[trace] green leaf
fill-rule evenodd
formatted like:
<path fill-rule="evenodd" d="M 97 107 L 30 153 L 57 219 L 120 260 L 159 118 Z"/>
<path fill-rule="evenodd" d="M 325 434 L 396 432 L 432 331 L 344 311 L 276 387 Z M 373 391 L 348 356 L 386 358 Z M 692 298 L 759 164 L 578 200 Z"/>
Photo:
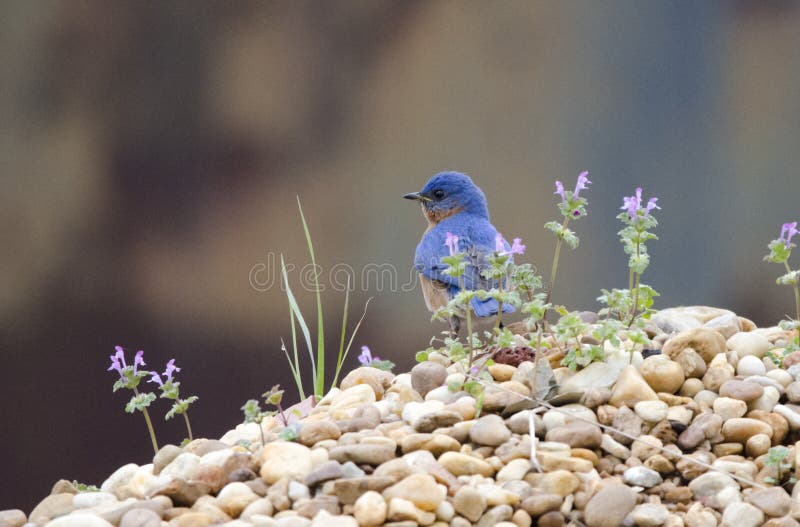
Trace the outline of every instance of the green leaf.
<path fill-rule="evenodd" d="M 312 343 L 309 329 L 290 287 L 283 255 L 281 255 L 281 268 L 282 276 L 290 309 L 290 315 L 296 318 L 305 339 L 312 368 L 312 382 L 316 387 L 316 362 L 314 356 Z M 294 366 L 299 374 L 300 369 L 297 357 L 297 347 L 295 343 L 295 361 Z M 297 386 L 301 393 L 301 398 L 304 398 L 302 386 Z M 292 330 L 294 333 L 294 318 L 292 321 Z"/>
<path fill-rule="evenodd" d="M 428 361 L 429 357 L 429 351 L 427 350 L 422 350 L 424 351 L 420 351 L 415 354 L 415 360 L 418 362 L 424 362 Z"/>
<path fill-rule="evenodd" d="M 324 330 L 323 309 L 321 299 L 321 290 L 319 285 L 316 260 L 312 242 L 308 226 L 304 215 L 299 196 L 297 196 L 297 202 L 302 222 L 312 264 L 315 271 L 314 276 L 314 282 L 316 294 L 317 312 L 318 321 L 317 330 L 317 354 L 316 371 L 313 381 L 315 386 L 314 390 L 316 397 L 322 397 L 324 394 L 324 363 L 325 359 L 324 352 Z"/>

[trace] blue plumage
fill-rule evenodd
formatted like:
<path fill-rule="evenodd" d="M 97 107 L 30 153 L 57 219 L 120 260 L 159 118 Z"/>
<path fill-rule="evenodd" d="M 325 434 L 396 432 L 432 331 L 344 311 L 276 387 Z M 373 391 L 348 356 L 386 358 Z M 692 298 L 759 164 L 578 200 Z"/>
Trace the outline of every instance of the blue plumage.
<path fill-rule="evenodd" d="M 468 265 L 462 278 L 464 287 L 469 290 L 496 288 L 496 281 L 490 281 L 481 276 L 481 271 L 487 267 L 486 256 L 495 250 L 497 231 L 490 221 L 485 196 L 469 177 L 457 172 L 442 172 L 430 179 L 420 192 L 409 194 L 403 197 L 420 201 L 429 226 L 416 249 L 414 263 L 421 276 L 426 303 L 433 312 L 459 292 L 459 280 L 442 272 L 448 267 L 440 259 L 449 254 L 445 241 L 448 232 L 459 237 L 459 251 L 467 254 Z M 480 300 L 476 298 L 471 303 L 473 312 L 479 317 L 496 316 L 499 306 L 495 299 Z M 503 313 L 511 312 L 515 309 L 509 305 L 503 305 Z"/>

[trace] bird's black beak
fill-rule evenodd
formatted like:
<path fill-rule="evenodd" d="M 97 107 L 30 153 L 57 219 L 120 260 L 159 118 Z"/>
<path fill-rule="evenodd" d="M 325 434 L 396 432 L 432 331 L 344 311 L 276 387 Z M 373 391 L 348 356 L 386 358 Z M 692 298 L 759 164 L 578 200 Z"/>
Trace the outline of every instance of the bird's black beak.
<path fill-rule="evenodd" d="M 431 201 L 431 199 L 426 196 L 425 196 L 418 192 L 413 192 L 404 195 L 403 198 L 411 200 L 415 200 L 424 202 L 427 201 Z"/>

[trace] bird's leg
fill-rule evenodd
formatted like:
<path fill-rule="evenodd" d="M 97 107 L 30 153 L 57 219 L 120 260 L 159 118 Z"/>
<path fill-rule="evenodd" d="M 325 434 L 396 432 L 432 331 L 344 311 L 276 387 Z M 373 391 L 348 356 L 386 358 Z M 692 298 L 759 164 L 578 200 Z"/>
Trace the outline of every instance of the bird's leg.
<path fill-rule="evenodd" d="M 451 316 L 449 321 L 451 336 L 454 339 L 458 337 L 460 326 L 461 320 L 456 316 Z"/>

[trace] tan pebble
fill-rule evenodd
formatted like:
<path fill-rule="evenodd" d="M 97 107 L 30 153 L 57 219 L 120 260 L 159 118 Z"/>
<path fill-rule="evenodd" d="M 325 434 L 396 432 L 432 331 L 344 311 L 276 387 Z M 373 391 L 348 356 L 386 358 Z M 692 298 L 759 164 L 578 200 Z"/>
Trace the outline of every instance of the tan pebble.
<path fill-rule="evenodd" d="M 489 365 L 488 370 L 494 380 L 498 382 L 502 382 L 511 380 L 514 374 L 517 370 L 517 368 L 513 366 L 505 364 L 494 364 L 490 366 Z"/>
<path fill-rule="evenodd" d="M 699 378 L 690 378 L 685 380 L 679 391 L 679 395 L 687 397 L 692 397 L 705 388 L 702 382 Z"/>

